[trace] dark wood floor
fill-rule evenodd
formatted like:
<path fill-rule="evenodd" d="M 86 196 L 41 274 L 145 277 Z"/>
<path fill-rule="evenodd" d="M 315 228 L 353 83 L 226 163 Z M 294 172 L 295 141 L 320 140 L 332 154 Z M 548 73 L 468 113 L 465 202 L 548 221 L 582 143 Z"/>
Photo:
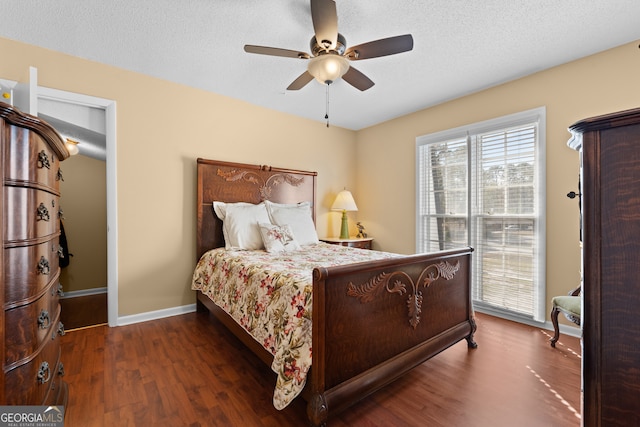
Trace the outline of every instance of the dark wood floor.
<path fill-rule="evenodd" d="M 114 328 L 101 326 L 68 332 L 62 339 L 62 355 L 70 391 L 65 427 L 103 426 L 177 426 L 306 426 L 305 403 L 299 398 L 281 412 L 274 408 L 271 399 L 275 377 L 266 366 L 208 314 L 191 313 L 165 319 Z M 330 419 L 329 426 L 345 427 L 420 426 L 524 427 L 580 425 L 580 344 L 577 338 L 562 336 L 555 350 L 548 345 L 549 331 L 539 329 L 479 314 L 476 338 L 479 346 L 476 350 L 468 350 L 465 342 L 459 343 L 421 365 L 397 381 L 368 397 L 350 409 Z"/>
<path fill-rule="evenodd" d="M 103 324 L 107 323 L 107 293 L 101 293 L 99 294 L 68 298 L 63 298 L 60 300 L 61 310 L 61 320 L 67 331 L 79 328 Z"/>

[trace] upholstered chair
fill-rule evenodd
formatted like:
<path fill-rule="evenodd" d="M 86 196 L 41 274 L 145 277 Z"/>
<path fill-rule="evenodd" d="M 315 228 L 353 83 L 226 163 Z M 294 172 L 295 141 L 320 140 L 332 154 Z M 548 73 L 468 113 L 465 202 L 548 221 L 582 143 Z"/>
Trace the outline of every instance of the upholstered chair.
<path fill-rule="evenodd" d="M 567 318 L 569 320 L 578 325 L 581 325 L 581 287 L 578 287 L 565 296 L 557 296 L 552 299 L 552 303 L 551 320 L 554 327 L 554 335 L 550 340 L 551 347 L 554 347 L 559 338 L 560 333 L 559 329 L 558 318 L 559 313 L 562 312 Z"/>

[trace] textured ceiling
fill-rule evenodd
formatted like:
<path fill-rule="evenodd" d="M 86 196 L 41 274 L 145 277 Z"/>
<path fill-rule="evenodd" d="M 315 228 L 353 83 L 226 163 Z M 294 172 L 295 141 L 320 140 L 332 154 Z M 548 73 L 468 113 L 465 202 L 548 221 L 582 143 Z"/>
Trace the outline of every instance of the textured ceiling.
<path fill-rule="evenodd" d="M 340 80 L 330 86 L 330 124 L 356 130 L 604 50 L 640 39 L 640 0 L 481 0 L 337 0 L 338 27 L 350 46 L 382 38 L 411 33 L 414 39 L 414 50 L 397 55 L 360 61 L 355 66 L 376 83 L 369 91 L 361 92 Z M 324 122 L 325 108 L 325 87 L 314 81 L 299 91 L 285 91 L 286 87 L 307 68 L 304 60 L 248 54 L 243 51 L 244 43 L 308 51 L 313 31 L 308 0 L 55 0 L 7 0 L 2 2 L 0 36 L 214 92 L 273 109 Z"/>

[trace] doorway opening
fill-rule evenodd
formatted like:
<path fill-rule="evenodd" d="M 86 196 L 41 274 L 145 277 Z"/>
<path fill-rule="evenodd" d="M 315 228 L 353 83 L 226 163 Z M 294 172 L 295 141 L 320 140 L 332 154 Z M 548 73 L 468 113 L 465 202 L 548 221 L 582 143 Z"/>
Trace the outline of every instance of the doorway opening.
<path fill-rule="evenodd" d="M 117 245 L 116 148 L 116 101 L 37 86 L 37 115 L 51 124 L 62 136 L 78 142 L 79 154 L 62 163 L 63 177 L 65 168 L 70 169 L 70 177 L 61 184 L 63 188 L 61 200 L 62 210 L 68 204 L 68 211 L 63 212 L 63 222 L 69 243 L 70 265 L 61 272 L 61 280 L 66 294 L 89 301 L 106 297 L 106 320 L 111 327 L 118 325 Z M 67 291 L 65 280 L 71 285 L 71 290 Z M 87 303 L 83 308 L 89 311 L 91 306 Z M 75 232 L 78 237 L 75 243 L 72 237 Z M 73 189 L 65 194 L 66 187 Z"/>

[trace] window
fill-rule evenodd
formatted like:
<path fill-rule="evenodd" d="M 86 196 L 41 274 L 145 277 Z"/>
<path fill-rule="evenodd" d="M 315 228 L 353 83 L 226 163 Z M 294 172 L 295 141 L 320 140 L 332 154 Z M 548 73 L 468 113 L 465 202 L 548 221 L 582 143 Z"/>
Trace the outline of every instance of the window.
<path fill-rule="evenodd" d="M 474 247 L 472 295 L 474 308 L 517 320 L 542 322 L 545 318 L 545 231 L 544 162 L 545 108 L 539 108 L 514 115 L 417 138 L 417 252 L 421 253 L 467 246 Z"/>

